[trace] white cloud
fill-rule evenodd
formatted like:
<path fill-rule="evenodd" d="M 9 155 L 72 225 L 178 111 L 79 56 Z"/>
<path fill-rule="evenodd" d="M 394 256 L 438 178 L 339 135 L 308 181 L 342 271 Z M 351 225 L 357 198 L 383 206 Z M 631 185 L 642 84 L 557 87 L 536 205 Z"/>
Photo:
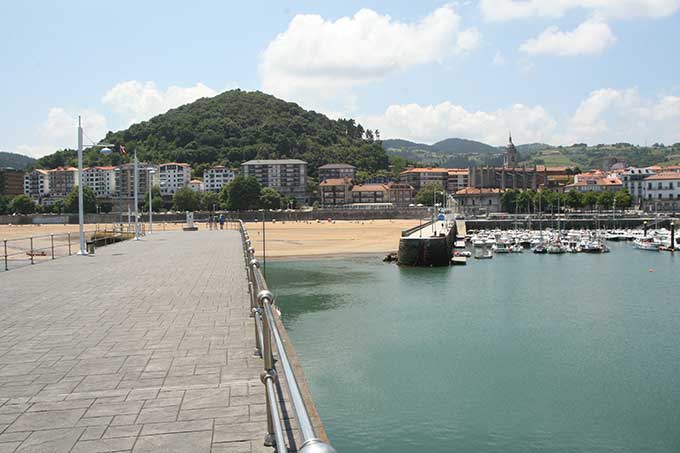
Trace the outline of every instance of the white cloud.
<path fill-rule="evenodd" d="M 581 103 L 567 125 L 565 133 L 558 136 L 563 142 L 585 141 L 591 143 L 624 142 L 643 143 L 648 140 L 670 143 L 680 142 L 680 130 L 676 127 L 680 120 L 680 97 L 668 95 L 652 99 L 645 99 L 636 88 L 621 90 L 608 88 L 594 91 Z"/>
<path fill-rule="evenodd" d="M 380 129 L 382 137 L 395 137 L 430 143 L 449 137 L 458 137 L 477 140 L 496 145 L 504 144 L 507 140 L 507 135 L 510 130 L 524 142 L 542 141 L 553 134 L 558 123 L 540 106 L 529 106 L 521 104 L 515 104 L 507 108 L 490 112 L 480 111 L 470 111 L 461 106 L 446 101 L 439 104 L 422 106 L 417 104 L 390 105 L 382 115 L 361 118 L 361 123 L 366 127 Z"/>
<path fill-rule="evenodd" d="M 142 121 L 181 105 L 192 102 L 199 98 L 216 95 L 217 91 L 199 82 L 190 87 L 171 86 L 164 90 L 159 90 L 154 82 L 142 82 L 133 80 L 119 83 L 107 91 L 100 101 L 118 115 L 117 126 L 126 127 L 135 122 Z M 46 120 L 35 127 L 34 143 L 17 145 L 16 151 L 30 156 L 39 157 L 63 148 L 77 148 L 77 114 L 60 107 L 53 107 L 48 112 Z M 96 109 L 82 109 L 82 118 L 86 144 L 100 141 L 109 130 L 107 118 Z"/>
<path fill-rule="evenodd" d="M 667 95 L 652 99 L 642 97 L 637 89 L 620 90 L 607 88 L 591 92 L 567 120 L 559 123 L 544 107 L 518 104 L 492 111 L 472 111 L 448 101 L 433 105 L 406 104 L 389 106 L 383 114 L 360 117 L 359 121 L 366 127 L 379 129 L 383 138 L 401 138 L 420 142 L 431 143 L 450 137 L 457 137 L 477 140 L 494 145 L 505 144 L 510 130 L 518 143 L 542 142 L 567 145 L 578 142 L 586 142 L 591 144 L 625 142 L 637 143 L 654 142 L 675 143 L 680 141 L 680 96 Z"/>
<path fill-rule="evenodd" d="M 39 157 L 53 152 L 59 149 L 68 148 L 77 149 L 77 126 L 78 122 L 77 115 L 67 111 L 60 107 L 49 108 L 47 118 L 36 127 L 35 144 L 24 144 L 17 146 L 17 152 L 34 157 Z M 106 118 L 97 111 L 87 109 L 82 112 L 82 122 L 84 133 L 88 136 L 84 138 L 84 145 L 101 140 L 108 131 Z"/>
<path fill-rule="evenodd" d="M 586 21 L 578 26 L 575 30 L 567 32 L 560 31 L 558 27 L 552 26 L 543 31 L 538 37 L 532 38 L 522 44 L 519 49 L 529 55 L 552 55 L 563 56 L 596 55 L 601 53 L 616 42 L 616 38 L 607 24 L 596 21 Z"/>
<path fill-rule="evenodd" d="M 505 65 L 506 61 L 505 57 L 503 55 L 500 51 L 497 51 L 492 60 L 492 64 L 495 66 L 501 66 Z"/>
<path fill-rule="evenodd" d="M 151 81 L 143 82 L 133 80 L 119 83 L 107 91 L 102 98 L 102 102 L 124 118 L 124 127 L 135 122 L 143 121 L 174 108 L 194 101 L 202 97 L 210 97 L 216 95 L 217 91 L 199 82 L 190 87 L 170 86 L 164 91 L 158 89 L 155 83 Z"/>
<path fill-rule="evenodd" d="M 449 56 L 471 51 L 477 47 L 481 34 L 475 29 L 460 30 L 460 17 L 449 4 L 436 10 L 418 22 L 403 23 L 369 9 L 361 9 L 353 17 L 343 17 L 334 21 L 325 19 L 318 15 L 297 15 L 291 21 L 287 30 L 277 36 L 267 47 L 263 54 L 260 68 L 263 90 L 284 98 L 301 103 L 308 108 L 337 109 L 349 110 L 354 107 L 352 88 L 375 81 L 417 65 L 442 61 Z"/>
<path fill-rule="evenodd" d="M 480 0 L 480 8 L 485 19 L 489 21 L 506 21 L 515 19 L 536 18 L 552 18 L 561 17 L 571 10 L 578 9 L 584 10 L 596 17 L 611 19 L 622 19 L 644 17 L 655 18 L 666 17 L 675 13 L 680 7 L 680 0 Z"/>

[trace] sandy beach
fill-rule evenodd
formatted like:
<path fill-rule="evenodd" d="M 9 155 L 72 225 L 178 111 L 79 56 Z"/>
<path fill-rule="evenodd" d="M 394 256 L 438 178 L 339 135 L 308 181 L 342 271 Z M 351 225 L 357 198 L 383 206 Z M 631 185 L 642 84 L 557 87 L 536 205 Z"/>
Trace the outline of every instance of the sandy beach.
<path fill-rule="evenodd" d="M 331 222 L 326 221 L 292 222 L 266 222 L 266 251 L 268 259 L 285 259 L 289 258 L 337 256 L 361 254 L 385 254 L 397 250 L 401 231 L 419 225 L 417 220 L 396 220 L 339 221 Z M 77 234 L 78 225 L 0 225 L 0 240 L 5 239 L 9 240 L 41 236 L 42 242 L 49 241 L 49 235 L 58 235 L 60 243 L 66 240 L 65 233 Z M 250 222 L 246 224 L 258 256 L 262 254 L 262 222 Z M 155 224 L 153 229 L 158 232 L 181 229 L 182 223 Z M 86 224 L 86 231 L 110 229 L 112 225 L 102 225 Z M 207 228 L 206 223 L 197 223 L 202 231 Z"/>
<path fill-rule="evenodd" d="M 273 258 L 281 259 L 297 257 L 314 257 L 337 256 L 359 254 L 385 254 L 397 250 L 401 231 L 418 225 L 418 220 L 382 220 L 319 222 L 314 221 L 309 223 L 281 222 L 274 223 L 266 222 L 266 254 L 268 259 Z M 262 223 L 247 223 L 246 225 L 258 257 L 262 252 Z"/>

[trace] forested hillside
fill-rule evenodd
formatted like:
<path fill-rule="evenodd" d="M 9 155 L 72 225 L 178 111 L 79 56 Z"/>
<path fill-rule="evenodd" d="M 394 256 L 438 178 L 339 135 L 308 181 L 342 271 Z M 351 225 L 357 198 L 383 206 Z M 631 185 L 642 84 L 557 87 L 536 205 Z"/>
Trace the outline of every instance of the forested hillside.
<path fill-rule="evenodd" d="M 296 104 L 283 101 L 265 93 L 234 90 L 209 98 L 203 98 L 117 132 L 110 132 L 103 140 L 108 143 L 124 144 L 129 151 L 137 150 L 140 159 L 157 163 L 173 161 L 190 163 L 195 170 L 217 163 L 237 167 L 241 162 L 253 159 L 297 158 L 308 162 L 310 174 L 314 175 L 318 166 L 333 162 L 343 162 L 355 165 L 358 169 L 369 172 L 388 169 L 387 155 L 373 133 L 351 119 L 332 120 L 321 114 L 305 110 Z M 74 151 L 62 151 L 41 159 L 39 164 L 48 167 L 72 163 L 75 155 Z M 121 159 L 117 154 L 105 156 L 89 149 L 85 157 L 86 165 L 118 164 Z"/>
<path fill-rule="evenodd" d="M 33 158 L 20 154 L 0 151 L 0 167 L 9 167 L 17 169 L 22 170 L 32 165 L 36 161 Z"/>

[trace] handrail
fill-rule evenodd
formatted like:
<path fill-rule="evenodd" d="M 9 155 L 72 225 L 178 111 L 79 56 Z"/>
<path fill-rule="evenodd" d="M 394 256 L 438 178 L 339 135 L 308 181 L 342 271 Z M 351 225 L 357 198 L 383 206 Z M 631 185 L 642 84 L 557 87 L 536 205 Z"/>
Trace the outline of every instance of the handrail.
<path fill-rule="evenodd" d="M 275 317 L 272 307 L 275 302 L 274 295 L 270 292 L 266 281 L 260 270 L 248 233 L 242 220 L 237 220 L 238 229 L 241 234 L 246 269 L 251 300 L 251 309 L 255 319 L 257 353 L 264 359 L 264 372 L 261 378 L 265 386 L 267 405 L 267 433 L 265 437 L 265 445 L 275 446 L 277 453 L 288 453 L 283 436 L 283 428 L 273 384 L 278 380 L 272 352 L 271 342 L 273 338 L 287 388 L 290 395 L 302 438 L 302 443 L 298 450 L 301 453 L 334 453 L 336 450 L 317 436 L 303 398 L 298 381 L 287 354 Z"/>

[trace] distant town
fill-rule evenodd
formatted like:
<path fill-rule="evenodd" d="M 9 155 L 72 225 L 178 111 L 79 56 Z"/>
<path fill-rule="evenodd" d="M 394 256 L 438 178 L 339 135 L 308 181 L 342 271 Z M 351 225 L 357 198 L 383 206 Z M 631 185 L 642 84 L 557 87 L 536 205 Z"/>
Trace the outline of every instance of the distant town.
<path fill-rule="evenodd" d="M 504 155 L 502 166 L 475 166 L 464 168 L 412 167 L 400 172 L 396 178 L 375 177 L 359 183 L 356 177 L 356 167 L 346 163 L 331 163 L 317 167 L 319 186 L 310 185 L 307 161 L 296 159 L 249 160 L 234 168 L 217 165 L 204 170 L 202 179 L 191 178 L 192 168 L 188 163 L 173 162 L 154 164 L 140 162 L 138 166 L 138 196 L 142 205 L 151 187 L 163 202 L 161 206 L 182 208 L 172 201 L 178 193 L 189 191 L 198 194 L 213 194 L 210 203 L 196 204 L 195 209 L 212 209 L 225 207 L 218 196 L 240 176 L 255 179 L 260 186 L 274 191 L 276 202 L 264 207 L 277 208 L 308 206 L 343 209 L 386 209 L 432 205 L 437 203 L 437 196 L 450 195 L 460 212 L 477 215 L 513 211 L 511 197 L 517 211 L 531 212 L 532 208 L 516 201 L 520 192 L 533 192 L 532 206 L 536 204 L 535 193 L 546 191 L 568 194 L 574 192 L 568 199 L 570 207 L 586 207 L 596 204 L 605 209 L 612 208 L 592 196 L 604 193 L 627 193 L 618 208 L 633 206 L 646 211 L 675 211 L 680 209 L 680 165 L 640 167 L 626 166 L 625 162 L 613 161 L 607 167 L 583 171 L 574 166 L 519 165 L 517 150 L 510 137 Z M 0 196 L 5 197 L 5 213 L 58 212 L 64 210 L 63 201 L 80 183 L 78 168 L 67 166 L 47 170 L 37 169 L 26 172 L 9 168 L 0 168 Z M 95 196 L 100 213 L 127 209 L 134 196 L 134 164 L 127 163 L 116 166 L 91 166 L 83 169 L 82 184 Z M 25 207 L 27 197 L 34 206 L 23 209 L 12 209 L 11 199 L 21 196 Z M 546 206 L 551 201 L 545 197 Z"/>

